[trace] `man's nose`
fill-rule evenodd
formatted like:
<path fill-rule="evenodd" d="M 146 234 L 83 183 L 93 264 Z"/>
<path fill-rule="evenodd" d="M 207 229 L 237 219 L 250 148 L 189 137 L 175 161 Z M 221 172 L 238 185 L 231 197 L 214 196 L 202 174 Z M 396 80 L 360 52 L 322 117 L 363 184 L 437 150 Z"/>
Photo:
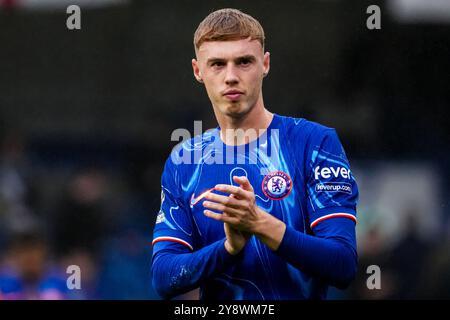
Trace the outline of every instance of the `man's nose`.
<path fill-rule="evenodd" d="M 239 82 L 239 78 L 237 74 L 237 71 L 235 66 L 231 64 L 229 64 L 226 70 L 225 81 L 227 85 L 235 84 Z"/>

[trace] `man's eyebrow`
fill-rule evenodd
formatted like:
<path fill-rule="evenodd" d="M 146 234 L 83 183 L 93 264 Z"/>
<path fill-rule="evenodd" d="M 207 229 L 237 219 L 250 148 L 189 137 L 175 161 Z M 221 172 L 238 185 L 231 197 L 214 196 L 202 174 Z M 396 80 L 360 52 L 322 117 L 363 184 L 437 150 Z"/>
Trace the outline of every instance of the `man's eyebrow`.
<path fill-rule="evenodd" d="M 248 54 L 250 55 L 245 55 L 234 58 L 234 61 L 238 61 L 237 62 L 245 60 L 255 61 L 256 59 L 257 58 L 253 55 L 252 55 Z M 212 57 L 207 60 L 207 64 L 210 64 L 216 62 L 225 62 L 226 60 L 227 59 L 216 57 Z"/>
<path fill-rule="evenodd" d="M 234 60 L 237 61 L 241 61 L 245 60 L 254 61 L 256 60 L 256 57 L 253 55 L 246 55 L 238 57 Z"/>
<path fill-rule="evenodd" d="M 224 62 L 225 60 L 226 59 L 215 57 L 211 57 L 213 58 L 209 58 L 207 61 L 207 65 L 208 64 L 215 62 Z"/>

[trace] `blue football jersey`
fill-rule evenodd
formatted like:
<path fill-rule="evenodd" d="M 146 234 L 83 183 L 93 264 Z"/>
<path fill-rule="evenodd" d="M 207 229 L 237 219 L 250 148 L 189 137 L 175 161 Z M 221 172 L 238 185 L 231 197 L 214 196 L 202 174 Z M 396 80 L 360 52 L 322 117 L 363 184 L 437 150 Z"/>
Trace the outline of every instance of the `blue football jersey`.
<path fill-rule="evenodd" d="M 226 237 L 223 223 L 207 217 L 203 213 L 203 195 L 217 184 L 234 184 L 232 176 L 247 176 L 254 189 L 257 205 L 299 232 L 314 235 L 314 228 L 324 220 L 340 217 L 356 220 L 356 208 L 358 196 L 358 189 L 344 150 L 335 130 L 301 118 L 286 117 L 275 114 L 269 126 L 256 140 L 244 145 L 232 146 L 222 143 L 219 126 L 201 135 L 177 145 L 166 162 L 162 178 L 161 206 L 154 229 L 153 246 L 153 255 L 174 243 L 181 244 L 193 252 Z M 224 271 L 205 281 L 201 286 L 201 299 L 306 299 L 325 296 L 328 284 L 292 266 L 273 252 L 253 235 L 243 250 L 242 258 Z"/>

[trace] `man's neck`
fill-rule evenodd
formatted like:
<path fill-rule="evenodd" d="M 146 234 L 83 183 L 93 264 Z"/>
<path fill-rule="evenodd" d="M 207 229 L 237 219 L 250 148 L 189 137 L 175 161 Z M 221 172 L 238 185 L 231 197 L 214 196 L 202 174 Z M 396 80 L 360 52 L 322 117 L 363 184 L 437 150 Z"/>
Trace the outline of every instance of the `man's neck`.
<path fill-rule="evenodd" d="M 247 114 L 240 118 L 234 118 L 226 116 L 218 119 L 219 125 L 221 129 L 220 136 L 223 142 L 228 145 L 239 145 L 249 143 L 259 137 L 269 126 L 273 118 L 273 114 L 262 105 L 260 106 L 256 106 Z"/>

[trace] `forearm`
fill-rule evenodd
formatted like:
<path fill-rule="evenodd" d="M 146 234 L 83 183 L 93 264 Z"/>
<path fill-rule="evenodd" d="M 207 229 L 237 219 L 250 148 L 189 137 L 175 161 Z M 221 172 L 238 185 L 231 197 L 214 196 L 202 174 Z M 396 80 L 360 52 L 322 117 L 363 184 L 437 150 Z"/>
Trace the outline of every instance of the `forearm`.
<path fill-rule="evenodd" d="M 355 249 L 344 241 L 340 240 L 339 237 L 334 238 L 332 237 L 322 238 L 302 233 L 290 227 L 287 227 L 282 241 L 275 253 L 281 257 L 286 261 L 305 273 L 321 278 L 333 285 L 339 288 L 343 288 L 347 287 L 356 275 L 357 267 L 357 254 Z"/>
<path fill-rule="evenodd" d="M 318 230 L 321 237 L 304 234 L 290 227 L 286 227 L 285 223 L 277 219 L 263 210 L 255 228 L 255 235 L 272 250 L 289 263 L 306 273 L 323 278 L 335 285 L 339 287 L 346 287 L 356 274 L 357 260 L 356 251 L 352 244 L 355 240 L 351 231 L 354 230 L 353 222 L 347 219 L 321 222 L 324 224 Z M 327 225 L 332 223 L 337 224 L 343 229 L 334 228 L 333 232 L 327 232 Z"/>
<path fill-rule="evenodd" d="M 225 249 L 224 244 L 225 238 L 201 249 L 197 251 L 188 253 L 181 253 L 176 250 L 178 244 L 174 244 L 172 249 L 164 249 L 159 251 L 154 255 L 152 265 L 152 278 L 153 286 L 162 298 L 169 299 L 189 291 L 200 286 L 203 281 L 220 272 L 233 263 L 239 257 L 230 255 Z"/>

